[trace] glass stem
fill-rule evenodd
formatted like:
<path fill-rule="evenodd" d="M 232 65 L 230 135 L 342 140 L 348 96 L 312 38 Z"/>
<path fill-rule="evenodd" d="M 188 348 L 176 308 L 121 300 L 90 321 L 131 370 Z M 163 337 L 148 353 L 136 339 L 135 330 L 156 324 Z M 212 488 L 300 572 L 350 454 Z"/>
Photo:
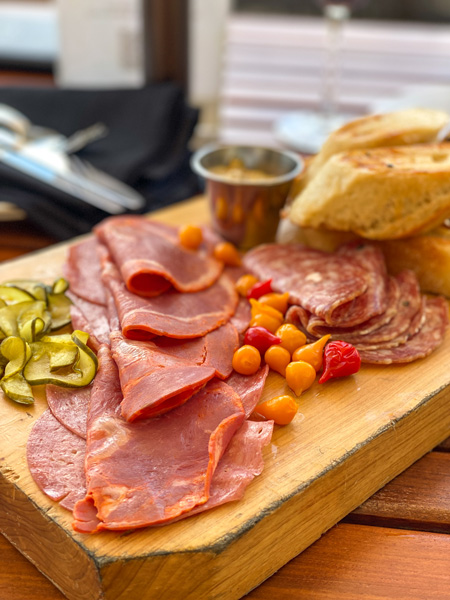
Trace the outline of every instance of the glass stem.
<path fill-rule="evenodd" d="M 350 8 L 344 4 L 339 4 L 329 3 L 324 8 L 324 14 L 326 25 L 326 55 L 324 63 L 322 102 L 322 110 L 327 120 L 331 120 L 338 112 L 338 97 L 340 80 L 341 58 L 341 48 L 343 24 L 350 16 Z"/>

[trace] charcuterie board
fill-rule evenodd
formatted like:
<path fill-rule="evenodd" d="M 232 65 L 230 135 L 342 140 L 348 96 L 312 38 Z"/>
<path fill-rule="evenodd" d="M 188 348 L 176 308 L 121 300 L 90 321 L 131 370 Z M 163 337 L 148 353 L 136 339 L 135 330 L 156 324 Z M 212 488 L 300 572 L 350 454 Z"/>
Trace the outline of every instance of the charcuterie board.
<path fill-rule="evenodd" d="M 46 408 L 45 389 L 37 389 L 35 406 L 21 407 L 0 397 L 0 531 L 70 599 L 82 600 L 107 599 L 238 599 L 319 538 L 324 532 L 395 476 L 450 434 L 450 372 L 448 368 L 449 333 L 444 344 L 429 357 L 409 365 L 383 367 L 365 366 L 354 376 L 322 385 L 316 383 L 299 398 L 299 413 L 289 426 L 276 428 L 271 444 L 264 449 L 265 469 L 250 486 L 243 499 L 167 526 L 120 533 L 106 532 L 90 535 L 75 533 L 71 525 L 71 514 L 41 493 L 29 474 L 26 459 L 26 442 L 33 423 Z M 67 244 L 62 244 L 18 260 L 0 265 L 0 280 L 22 277 L 51 281 L 60 274 Z M 175 224 L 208 221 L 205 200 L 197 199 L 154 214 L 155 218 Z M 270 374 L 263 395 L 269 397 L 287 390 L 284 380 L 276 374 Z"/>

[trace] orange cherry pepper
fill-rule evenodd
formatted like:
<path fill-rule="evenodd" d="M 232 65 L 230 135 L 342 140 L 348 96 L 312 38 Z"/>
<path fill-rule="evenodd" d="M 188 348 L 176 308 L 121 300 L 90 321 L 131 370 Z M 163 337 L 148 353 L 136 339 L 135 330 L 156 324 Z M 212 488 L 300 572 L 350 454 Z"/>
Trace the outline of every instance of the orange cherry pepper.
<path fill-rule="evenodd" d="M 267 419 L 273 420 L 277 425 L 287 425 L 293 420 L 298 410 L 297 404 L 293 397 L 286 395 L 281 395 L 268 400 L 257 405 L 254 412 L 259 415 Z"/>
<path fill-rule="evenodd" d="M 331 336 L 327 334 L 315 342 L 300 347 L 295 350 L 292 357 L 294 361 L 303 361 L 307 362 L 313 366 L 316 372 L 318 372 L 322 365 L 324 348 Z"/>

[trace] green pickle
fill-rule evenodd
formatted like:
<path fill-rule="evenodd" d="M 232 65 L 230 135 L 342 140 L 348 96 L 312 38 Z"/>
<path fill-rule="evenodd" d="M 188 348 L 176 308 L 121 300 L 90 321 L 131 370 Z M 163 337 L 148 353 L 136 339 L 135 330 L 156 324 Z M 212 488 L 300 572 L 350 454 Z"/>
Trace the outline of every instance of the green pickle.
<path fill-rule="evenodd" d="M 98 368 L 97 357 L 86 345 L 90 335 L 81 331 L 75 331 L 71 334 L 49 335 L 53 331 L 60 329 L 71 322 L 70 310 L 72 303 L 66 293 L 69 283 L 63 278 L 59 278 L 50 286 L 34 280 L 12 280 L 0 285 L 0 387 L 10 399 L 23 404 L 30 404 L 34 402 L 31 386 L 50 383 L 65 387 L 82 387 L 88 385 L 94 378 Z"/>
<path fill-rule="evenodd" d="M 55 358 L 55 351 L 52 344 L 45 342 L 37 343 L 38 345 L 32 344 L 33 355 L 24 368 L 24 376 L 30 385 L 53 384 L 65 387 L 83 387 L 89 384 L 95 376 L 98 365 L 96 356 L 86 345 L 89 336 L 84 332 L 76 330 L 71 335 L 72 342 L 77 347 L 78 352 L 73 363 L 69 365 L 65 365 L 60 369 L 54 369 L 55 362 L 52 363 L 52 353 Z M 59 344 L 61 354 L 68 350 L 62 348 L 64 342 Z"/>

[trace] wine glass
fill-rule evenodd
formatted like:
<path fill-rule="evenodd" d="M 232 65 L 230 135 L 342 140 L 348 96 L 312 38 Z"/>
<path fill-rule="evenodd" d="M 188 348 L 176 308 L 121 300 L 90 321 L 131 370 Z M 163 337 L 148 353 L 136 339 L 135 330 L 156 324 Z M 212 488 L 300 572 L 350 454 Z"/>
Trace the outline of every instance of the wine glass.
<path fill-rule="evenodd" d="M 358 115 L 347 113 L 343 113 L 338 110 L 338 100 L 341 65 L 341 53 L 342 33 L 344 25 L 350 18 L 353 9 L 366 4 L 369 0 L 313 0 L 322 10 L 326 27 L 326 41 L 325 54 L 322 68 L 320 109 L 316 111 L 298 111 L 284 115 L 275 125 L 276 136 L 282 141 L 300 151 L 313 154 L 317 152 L 330 133 Z"/>

